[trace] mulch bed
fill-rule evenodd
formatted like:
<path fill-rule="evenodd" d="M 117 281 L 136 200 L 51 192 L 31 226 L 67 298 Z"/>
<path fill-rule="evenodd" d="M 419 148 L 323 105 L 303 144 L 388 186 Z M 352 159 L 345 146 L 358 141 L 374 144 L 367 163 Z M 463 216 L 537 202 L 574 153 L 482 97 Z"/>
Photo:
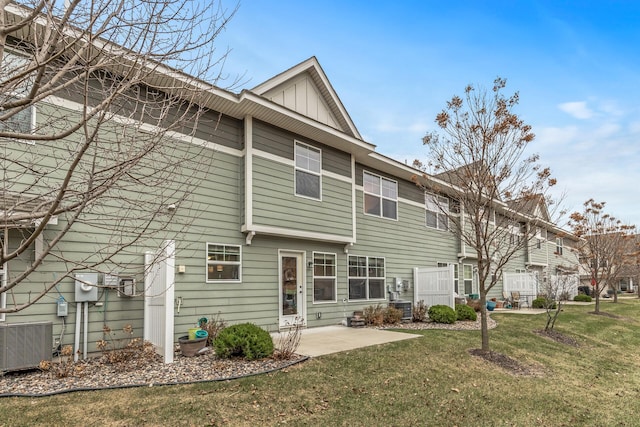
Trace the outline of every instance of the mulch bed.
<path fill-rule="evenodd" d="M 574 347 L 579 347 L 579 342 L 572 337 L 565 335 L 560 332 L 553 330 L 547 330 L 549 331 L 542 330 L 538 330 L 533 332 L 537 334 L 537 335 L 548 338 L 559 343 L 560 343 Z"/>
<path fill-rule="evenodd" d="M 227 380 L 266 373 L 282 369 L 307 360 L 307 357 L 295 355 L 287 360 L 276 360 L 269 358 L 253 361 L 247 361 L 243 359 L 218 359 L 212 351 L 196 357 L 185 357 L 177 354 L 172 364 L 164 364 L 159 356 L 151 358 L 147 357 L 112 364 L 108 363 L 101 357 L 75 362 L 69 376 L 59 378 L 52 372 L 36 370 L 8 373 L 0 377 L 0 397 L 17 396 L 43 396 L 78 391 L 147 386 L 154 386 Z"/>
<path fill-rule="evenodd" d="M 484 351 L 480 349 L 472 349 L 468 352 L 473 356 L 481 358 L 493 364 L 498 366 L 513 375 L 528 376 L 536 375 L 538 372 L 531 368 L 506 355 L 492 351 Z"/>

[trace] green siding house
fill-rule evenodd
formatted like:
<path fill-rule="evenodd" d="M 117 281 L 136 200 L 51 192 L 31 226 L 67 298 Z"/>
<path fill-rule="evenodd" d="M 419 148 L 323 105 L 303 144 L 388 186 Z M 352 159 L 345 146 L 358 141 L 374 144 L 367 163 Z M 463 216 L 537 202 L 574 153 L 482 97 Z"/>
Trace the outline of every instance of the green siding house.
<path fill-rule="evenodd" d="M 411 180 L 418 171 L 376 152 L 374 146 L 363 139 L 314 56 L 250 90 L 235 94 L 212 87 L 198 105 L 205 110 L 190 134 L 172 131 L 175 152 L 192 153 L 193 163 L 183 162 L 173 169 L 174 182 L 166 181 L 166 221 L 149 223 L 150 239 L 140 239 L 112 259 L 108 257 L 110 242 L 115 238 L 108 228 L 74 226 L 20 286 L 2 294 L 2 307 L 9 309 L 0 319 L 6 323 L 52 321 L 55 346 L 81 342 L 90 351 L 96 351 L 95 343 L 103 337 L 103 325 L 116 329 L 131 323 L 137 336 L 163 341 L 168 349 L 203 317 L 219 316 L 229 323 L 252 322 L 272 332 L 299 323 L 309 328 L 343 323 L 354 311 L 395 299 L 414 302 L 414 269 L 419 268 L 451 268 L 449 294 L 477 294 L 473 256 L 447 227 L 438 211 L 438 204 L 448 203 L 446 196 L 426 193 Z M 559 237 L 559 230 L 549 223 L 549 230 L 539 228 L 529 246 L 508 267 L 513 273 L 537 270 L 540 280 L 561 267 L 577 265 L 569 237 Z M 2 266 L 1 277 L 4 284 L 38 259 L 39 245 L 49 244 L 56 231 L 70 222 L 63 216 L 48 220 L 41 239 L 33 241 L 31 254 L 9 260 Z M 53 161 L 65 152 L 47 144 L 5 141 L 15 159 L 35 152 L 44 163 Z M 34 113 L 35 121 L 43 111 L 72 116 L 83 106 L 72 94 L 59 93 L 54 100 L 43 100 Z M 2 247 L 9 251 L 29 235 L 35 224 L 10 224 L 5 215 Z M 63 277 L 43 298 L 19 312 L 10 309 L 28 302 L 31 294 L 56 277 Z M 116 199 L 92 211 L 97 215 L 117 217 L 134 214 L 135 209 L 120 210 Z M 144 179 L 121 190 L 145 199 Z M 170 191 L 188 181 L 189 197 L 172 200 Z M 69 274 L 64 260 L 72 258 L 86 267 Z M 112 127 L 104 133 L 123 131 L 125 123 L 114 119 Z M 13 200 L 3 192 L 3 211 L 7 212 Z M 67 303 L 67 312 L 59 312 L 60 303 Z M 20 190 L 36 184 L 24 181 Z"/>

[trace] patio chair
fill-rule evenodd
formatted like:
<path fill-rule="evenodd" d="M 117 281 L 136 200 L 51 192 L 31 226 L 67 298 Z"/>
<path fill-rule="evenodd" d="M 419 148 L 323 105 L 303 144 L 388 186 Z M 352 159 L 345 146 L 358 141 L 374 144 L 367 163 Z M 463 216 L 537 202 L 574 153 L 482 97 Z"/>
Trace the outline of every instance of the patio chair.
<path fill-rule="evenodd" d="M 520 295 L 520 292 L 516 291 L 512 292 L 511 293 L 511 302 L 513 307 L 516 308 L 520 309 L 523 302 L 523 300 Z"/>

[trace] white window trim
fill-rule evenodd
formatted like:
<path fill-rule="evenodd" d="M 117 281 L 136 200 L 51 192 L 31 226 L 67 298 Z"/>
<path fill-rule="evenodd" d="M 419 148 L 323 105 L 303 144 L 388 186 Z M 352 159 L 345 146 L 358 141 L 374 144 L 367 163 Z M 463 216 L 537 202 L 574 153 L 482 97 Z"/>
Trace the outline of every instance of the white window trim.
<path fill-rule="evenodd" d="M 36 106 L 32 104 L 29 107 L 30 111 L 30 115 L 31 121 L 30 119 L 29 129 L 32 134 L 35 130 L 36 126 Z M 5 49 L 5 55 L 8 54 L 12 55 L 26 58 L 28 61 L 28 57 L 20 52 L 12 49 Z M 9 140 L 11 140 L 31 145 L 35 145 L 35 140 L 29 140 L 13 138 Z M 7 95 L 17 98 L 23 98 L 20 94 L 14 92 Z"/>
<path fill-rule="evenodd" d="M 386 301 L 386 279 L 387 267 L 386 258 L 378 256 L 368 256 L 364 255 L 348 254 L 347 257 L 347 296 L 349 302 L 376 301 Z M 358 276 L 349 276 L 349 257 L 362 257 L 366 258 L 366 270 L 367 274 L 365 278 L 365 286 L 366 298 L 358 299 L 349 299 L 349 288 L 351 279 L 361 279 L 364 277 Z M 370 298 L 369 293 L 369 282 L 370 278 L 369 273 L 369 261 L 371 258 L 382 259 L 384 263 L 384 277 L 373 277 L 373 279 L 379 280 L 383 280 L 383 293 L 385 296 L 382 298 Z"/>
<path fill-rule="evenodd" d="M 312 280 L 313 304 L 329 304 L 337 302 L 337 264 L 338 258 L 336 253 L 324 252 L 318 251 L 314 251 L 312 254 L 313 269 L 312 272 Z M 334 276 L 315 276 L 315 258 L 316 254 L 328 255 L 332 255 L 334 257 L 335 265 Z M 324 279 L 334 279 L 334 300 L 325 300 L 315 301 L 315 278 Z"/>
<path fill-rule="evenodd" d="M 474 268 L 473 264 L 464 264 L 463 263 L 461 276 L 462 280 L 462 290 L 463 290 L 462 294 L 466 295 L 467 294 L 465 286 L 465 281 L 467 280 L 464 275 L 465 271 L 465 267 L 470 267 L 471 275 L 471 294 L 475 294 L 477 289 L 475 285 L 475 279 Z"/>
<path fill-rule="evenodd" d="M 563 255 L 564 251 L 563 238 L 559 237 L 560 238 L 556 238 L 556 247 L 555 254 L 559 255 Z"/>
<path fill-rule="evenodd" d="M 385 219 L 387 220 L 398 221 L 399 219 L 398 187 L 398 183 L 397 181 L 363 169 L 363 213 L 368 216 Z M 366 195 L 369 195 L 380 198 L 380 215 L 376 215 L 372 214 L 366 212 L 365 207 L 365 199 Z M 379 178 L 380 182 L 380 194 L 376 194 L 372 193 L 366 191 L 364 178 L 365 174 L 367 174 Z M 383 207 L 382 200 L 390 200 L 395 202 L 396 209 L 396 217 L 394 218 L 387 217 L 383 215 Z M 394 199 L 386 197 L 382 194 L 382 181 L 384 180 L 394 183 L 395 185 L 396 198 Z"/>
<path fill-rule="evenodd" d="M 294 139 L 294 195 L 297 197 L 305 198 L 305 199 L 317 201 L 322 201 L 322 170 L 322 149 L 300 141 Z M 298 169 L 299 170 L 319 177 L 319 198 L 310 197 L 302 194 L 298 194 L 297 189 L 297 179 L 296 177 Z M 296 146 L 303 146 L 303 147 L 311 151 L 317 151 L 319 155 L 319 168 L 320 172 L 314 171 L 297 166 L 297 161 Z"/>
<path fill-rule="evenodd" d="M 206 283 L 242 283 L 242 245 L 221 243 L 207 242 L 205 248 L 205 279 Z M 208 261 L 209 245 L 217 246 L 232 247 L 237 247 L 239 250 L 239 255 L 240 259 L 238 262 L 230 261 Z M 231 265 L 238 265 L 238 279 L 222 279 L 218 280 L 214 279 L 209 279 L 208 272 L 208 268 L 210 264 Z"/>
<path fill-rule="evenodd" d="M 425 226 L 430 229 L 442 231 L 449 231 L 449 218 L 448 216 L 450 212 L 449 199 L 443 196 L 438 195 L 434 193 L 429 192 L 425 192 L 425 201 L 424 205 L 425 209 Z M 437 226 L 433 227 L 427 224 L 427 220 L 426 216 L 428 212 L 436 213 Z M 435 202 L 438 206 L 438 210 L 436 211 L 427 208 L 427 198 L 434 197 L 435 198 Z M 446 219 L 446 224 L 444 224 L 444 228 L 441 228 L 440 225 L 439 215 L 445 215 Z M 443 207 L 442 205 L 446 205 Z"/>

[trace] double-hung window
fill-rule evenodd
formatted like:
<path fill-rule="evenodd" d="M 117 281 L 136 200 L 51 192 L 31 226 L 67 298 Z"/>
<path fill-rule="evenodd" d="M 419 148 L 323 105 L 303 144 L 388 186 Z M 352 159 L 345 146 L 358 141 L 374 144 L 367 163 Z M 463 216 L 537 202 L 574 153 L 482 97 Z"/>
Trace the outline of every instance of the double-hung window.
<path fill-rule="evenodd" d="M 211 283 L 234 282 L 241 282 L 241 246 L 237 245 L 231 245 L 211 243 L 207 243 L 207 272 L 206 281 Z"/>
<path fill-rule="evenodd" d="M 336 254 L 329 253 L 313 252 L 313 299 L 314 303 L 329 302 L 337 302 L 336 294 L 337 295 L 336 285 L 337 281 L 336 266 Z"/>
<path fill-rule="evenodd" d="M 473 266 L 469 264 L 464 264 L 463 267 L 463 276 L 464 290 L 465 294 L 470 294 L 474 293 L 473 290 Z"/>
<path fill-rule="evenodd" d="M 364 212 L 367 214 L 392 219 L 397 219 L 397 203 L 398 193 L 397 182 L 369 172 L 364 171 L 363 176 L 364 200 Z"/>
<path fill-rule="evenodd" d="M 426 224 L 427 227 L 443 230 L 448 230 L 448 219 L 449 207 L 448 198 L 429 193 L 425 193 Z"/>
<path fill-rule="evenodd" d="M 351 255 L 348 258 L 349 300 L 358 300 L 381 299 L 385 298 L 384 288 L 385 280 L 385 259 L 380 257 L 355 256 Z"/>
<path fill-rule="evenodd" d="M 563 238 L 557 238 L 556 241 L 556 254 L 561 255 L 563 254 Z"/>
<path fill-rule="evenodd" d="M 295 195 L 321 200 L 321 150 L 312 146 L 298 142 L 295 142 Z"/>
<path fill-rule="evenodd" d="M 5 50 L 0 66 L 0 85 L 5 86 L 7 90 L 3 91 L 0 95 L 0 116 L 5 116 L 10 115 L 4 120 L 0 120 L 0 131 L 21 134 L 27 134 L 33 131 L 35 119 L 35 109 L 32 105 L 25 107 L 17 107 L 14 109 L 8 109 L 4 106 L 28 95 L 33 83 L 33 77 L 29 76 L 18 81 L 10 81 L 14 76 L 23 71 L 30 61 L 27 57 Z"/>

